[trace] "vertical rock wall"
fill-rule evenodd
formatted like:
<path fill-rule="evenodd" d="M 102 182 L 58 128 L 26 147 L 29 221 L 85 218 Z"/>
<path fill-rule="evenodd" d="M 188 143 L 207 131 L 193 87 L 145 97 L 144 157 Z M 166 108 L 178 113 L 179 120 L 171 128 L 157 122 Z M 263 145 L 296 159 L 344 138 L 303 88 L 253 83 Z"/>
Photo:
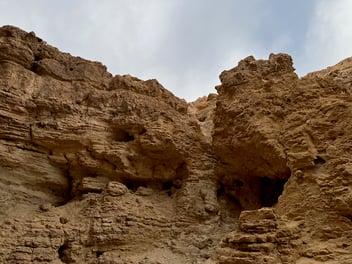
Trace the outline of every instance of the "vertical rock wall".
<path fill-rule="evenodd" d="M 216 263 L 349 263 L 351 252 L 350 140 L 351 90 L 351 59 L 346 60 L 333 67 L 299 78 L 294 72 L 291 56 L 283 54 L 270 55 L 269 60 L 259 60 L 249 57 L 239 62 L 238 66 L 221 74 L 217 93 L 188 104 L 165 89 L 155 80 L 144 81 L 128 75 L 112 76 L 101 63 L 88 61 L 59 51 L 31 33 L 9 26 L 0 28 L 0 250 L 1 263 Z"/>
<path fill-rule="evenodd" d="M 351 256 L 351 219 L 350 178 L 348 173 L 350 166 L 350 126 L 349 117 L 352 112 L 351 98 L 352 88 L 350 58 L 326 70 L 310 74 L 300 79 L 294 72 L 291 58 L 284 54 L 271 54 L 268 60 L 255 60 L 249 57 L 239 62 L 238 66 L 219 75 L 222 83 L 217 89 L 219 93 L 215 112 L 214 123 L 213 143 L 215 154 L 220 157 L 216 171 L 225 193 L 243 209 L 257 209 L 263 207 L 274 207 L 275 212 L 254 211 L 249 214 L 244 210 L 239 219 L 240 228 L 223 241 L 219 255 L 220 263 L 349 263 Z M 246 226 L 248 221 L 255 228 L 249 230 Z M 261 226 L 263 221 L 268 224 Z"/>

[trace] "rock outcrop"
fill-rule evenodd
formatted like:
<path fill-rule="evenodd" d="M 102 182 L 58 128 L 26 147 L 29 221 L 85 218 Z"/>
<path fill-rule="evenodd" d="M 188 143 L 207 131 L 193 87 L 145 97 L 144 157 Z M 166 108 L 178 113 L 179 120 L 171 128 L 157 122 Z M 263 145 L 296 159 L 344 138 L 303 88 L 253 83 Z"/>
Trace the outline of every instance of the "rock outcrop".
<path fill-rule="evenodd" d="M 352 105 L 352 60 L 348 59 L 330 68 L 299 78 L 294 72 L 291 56 L 273 53 L 268 60 L 259 60 L 249 57 L 239 62 L 238 66 L 220 74 L 221 85 L 217 87 L 218 94 L 211 94 L 192 103 L 179 99 L 154 80 L 143 81 L 128 75 L 112 76 L 101 63 L 93 62 L 61 52 L 36 36 L 11 26 L 0 27 L 0 246 L 0 263 L 7 263 L 209 263 L 351 263 L 352 255 L 352 152 L 350 148 Z"/>
<path fill-rule="evenodd" d="M 275 207 L 275 212 L 269 218 L 272 223 L 277 222 L 276 228 L 261 226 L 262 219 L 266 219 L 260 210 L 249 215 L 244 210 L 240 217 L 240 228 L 224 240 L 222 247 L 234 249 L 224 255 L 219 251 L 219 259 L 224 259 L 224 263 L 350 263 L 352 258 L 351 249 L 352 244 L 351 235 L 351 166 L 350 133 L 351 129 L 349 120 L 352 113 L 351 95 L 352 91 L 351 60 L 349 59 L 323 71 L 312 73 L 300 79 L 294 72 L 291 58 L 285 54 L 271 55 L 268 60 L 259 60 L 249 57 L 239 62 L 238 66 L 231 70 L 223 72 L 220 77 L 222 84 L 217 89 L 219 93 L 215 112 L 214 123 L 213 144 L 215 153 L 219 158 L 216 173 L 225 193 L 238 203 L 243 210 Z M 241 238 L 248 233 L 248 229 L 241 227 L 241 222 L 253 221 L 258 215 L 258 228 L 264 231 L 250 230 L 249 242 L 242 242 Z M 259 251 L 267 257 L 257 256 Z M 245 260 L 239 260 L 243 253 Z M 277 236 L 283 232 L 284 236 Z"/>

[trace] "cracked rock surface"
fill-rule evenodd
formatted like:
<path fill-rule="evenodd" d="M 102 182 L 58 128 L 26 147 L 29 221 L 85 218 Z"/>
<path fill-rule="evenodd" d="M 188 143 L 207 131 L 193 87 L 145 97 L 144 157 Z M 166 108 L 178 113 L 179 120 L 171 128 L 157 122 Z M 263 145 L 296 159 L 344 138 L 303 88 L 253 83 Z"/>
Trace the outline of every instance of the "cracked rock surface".
<path fill-rule="evenodd" d="M 141 80 L 129 75 L 111 75 L 101 63 L 90 61 L 61 52 L 35 35 L 11 26 L 3 26 L 0 32 L 0 263 L 124 263 L 128 264 L 199 263 L 300 263 L 349 263 L 352 258 L 352 160 L 351 156 L 352 80 L 352 59 L 347 59 L 332 67 L 300 78 L 294 73 L 291 57 L 285 54 L 271 54 L 268 60 L 258 60 L 248 57 L 239 62 L 238 66 L 222 73 L 217 92 L 190 103 L 176 97 L 155 80 Z"/>

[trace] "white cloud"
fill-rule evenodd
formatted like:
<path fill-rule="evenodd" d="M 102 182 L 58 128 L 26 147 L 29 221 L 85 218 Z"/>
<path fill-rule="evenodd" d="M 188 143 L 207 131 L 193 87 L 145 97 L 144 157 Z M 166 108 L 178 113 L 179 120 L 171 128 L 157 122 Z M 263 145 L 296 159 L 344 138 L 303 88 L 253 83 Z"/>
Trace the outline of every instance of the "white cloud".
<path fill-rule="evenodd" d="M 314 70 L 318 70 L 334 64 L 347 57 L 352 56 L 352 17 L 351 13 L 352 7 L 352 1 L 348 0 L 337 0 L 335 1 L 325 0 L 317 2 L 315 10 L 307 36 L 305 52 L 305 64 L 302 72 L 306 72 Z"/>
<path fill-rule="evenodd" d="M 29 31 L 35 31 L 39 37 L 63 51 L 92 60 L 98 60 L 108 66 L 108 70 L 115 75 L 128 73 L 142 79 L 156 78 L 168 89 L 178 96 L 191 100 L 215 91 L 214 86 L 219 83 L 218 76 L 223 70 L 236 66 L 238 61 L 251 54 L 258 58 L 267 58 L 270 52 L 301 52 L 306 23 L 313 2 L 301 1 L 285 3 L 274 0 L 254 0 L 250 1 L 230 0 L 215 1 L 211 0 L 103 0 L 98 2 L 94 0 L 66 0 L 58 1 L 36 0 L 0 0 L 0 24 L 12 24 Z M 320 32 L 320 28 L 312 26 L 310 35 Z M 314 47 L 315 35 L 309 39 L 310 45 Z"/>

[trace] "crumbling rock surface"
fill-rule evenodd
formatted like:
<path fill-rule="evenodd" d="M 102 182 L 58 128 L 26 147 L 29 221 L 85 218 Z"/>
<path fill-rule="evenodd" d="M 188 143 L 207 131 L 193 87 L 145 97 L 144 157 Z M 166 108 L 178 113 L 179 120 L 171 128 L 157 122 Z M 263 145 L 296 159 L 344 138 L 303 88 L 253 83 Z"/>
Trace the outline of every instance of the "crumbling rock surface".
<path fill-rule="evenodd" d="M 301 79 L 294 73 L 291 57 L 283 54 L 271 54 L 268 60 L 254 60 L 253 56 L 240 61 L 237 67 L 221 74 L 222 85 L 218 86 L 218 97 L 214 120 L 213 144 L 215 154 L 219 157 L 216 168 L 216 173 L 226 195 L 237 202 L 243 210 L 258 209 L 262 207 L 275 207 L 276 229 L 268 228 L 264 233 L 274 237 L 272 240 L 264 239 L 258 230 L 247 230 L 241 226 L 241 222 L 248 222 L 246 210 L 241 213 L 239 229 L 230 235 L 236 239 L 225 239 L 220 247 L 227 248 L 225 255 L 222 250 L 218 252 L 220 262 L 227 263 L 351 263 L 351 226 L 351 161 L 350 136 L 351 126 L 349 120 L 352 113 L 351 94 L 352 90 L 351 67 L 351 60 L 348 59 L 326 70 L 309 74 Z M 253 216 L 259 217 L 257 224 L 261 229 L 262 210 L 250 214 L 250 222 L 255 223 Z M 243 243 L 237 240 L 249 233 L 252 241 Z M 278 232 L 286 232 L 284 246 L 277 236 Z M 298 231 L 293 232 L 292 226 Z"/>
<path fill-rule="evenodd" d="M 144 81 L 128 75 L 112 76 L 101 63 L 93 62 L 61 52 L 36 36 L 11 26 L 5 26 L 0 29 L 0 252 L 0 263 L 124 263 L 128 264 L 193 263 L 300 263 L 352 263 L 351 131 L 352 105 L 352 62 L 349 58 L 336 65 L 300 78 L 294 72 L 291 56 L 273 53 L 266 61 L 249 57 L 239 62 L 238 66 L 221 74 L 218 92 L 189 103 L 176 97 L 155 80 Z"/>

